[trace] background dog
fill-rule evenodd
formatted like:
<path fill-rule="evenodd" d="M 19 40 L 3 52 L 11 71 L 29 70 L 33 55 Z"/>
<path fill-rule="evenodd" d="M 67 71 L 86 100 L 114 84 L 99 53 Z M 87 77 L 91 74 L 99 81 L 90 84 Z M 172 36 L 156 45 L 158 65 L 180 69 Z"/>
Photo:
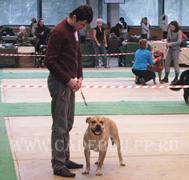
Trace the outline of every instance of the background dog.
<path fill-rule="evenodd" d="M 120 165 L 121 166 L 126 166 L 122 157 L 120 141 L 118 133 L 118 130 L 114 121 L 110 120 L 110 119 L 99 116 L 93 116 L 95 117 L 90 117 L 86 119 L 86 123 L 88 123 L 88 127 L 85 133 L 83 141 L 85 158 L 86 158 L 86 168 L 84 172 L 81 174 L 89 174 L 90 168 L 90 150 L 95 150 L 93 151 L 99 152 L 99 156 L 98 161 L 94 164 L 97 164 L 97 171 L 96 175 L 98 176 L 102 175 L 101 169 L 106 155 L 106 153 L 108 146 L 108 142 L 109 138 L 111 139 L 112 143 L 113 144 L 111 145 L 116 144 L 117 148 Z"/>
<path fill-rule="evenodd" d="M 162 72 L 164 68 L 164 55 L 162 51 L 155 51 L 154 54 L 154 58 L 162 57 L 161 58 L 161 60 L 158 60 L 154 65 L 150 66 L 147 67 L 154 72 L 158 72 L 158 75 L 160 84 L 163 84 L 164 83 L 161 79 Z M 155 85 L 156 83 L 156 79 L 154 77 L 153 81 Z"/>
<path fill-rule="evenodd" d="M 154 58 L 161 57 L 161 60 L 159 60 L 153 65 L 148 65 L 148 69 L 154 72 L 158 72 L 158 75 L 160 84 L 163 84 L 164 83 L 161 79 L 162 72 L 164 68 L 164 55 L 162 51 L 155 51 L 154 54 Z M 155 84 L 156 84 L 156 80 L 154 77 L 153 82 Z M 136 83 L 138 78 L 136 75 L 135 82 Z M 133 62 L 134 64 L 134 61 Z"/>
<path fill-rule="evenodd" d="M 171 84 L 172 85 L 189 85 L 189 70 L 186 70 L 183 72 L 182 73 L 179 80 L 175 83 Z M 184 94 L 183 96 L 185 101 L 188 106 L 189 104 L 189 88 L 184 88 Z M 178 91 L 182 88 L 171 88 L 169 89 L 176 91 Z"/>

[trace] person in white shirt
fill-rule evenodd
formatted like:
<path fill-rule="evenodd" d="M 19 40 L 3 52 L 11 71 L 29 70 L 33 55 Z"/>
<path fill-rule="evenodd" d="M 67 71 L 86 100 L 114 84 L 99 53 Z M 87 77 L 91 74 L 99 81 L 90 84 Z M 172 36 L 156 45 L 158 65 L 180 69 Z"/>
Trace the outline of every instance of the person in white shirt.
<path fill-rule="evenodd" d="M 121 18 L 119 19 L 122 25 L 122 36 L 125 41 L 128 37 L 129 26 L 128 26 L 123 17 L 119 17 Z"/>
<path fill-rule="evenodd" d="M 141 38 L 144 39 L 149 39 L 150 37 L 150 24 L 146 21 L 148 21 L 147 18 L 148 17 L 144 17 L 143 19 L 142 17 L 141 28 L 141 35 L 142 33 Z"/>
<path fill-rule="evenodd" d="M 163 14 L 160 20 L 160 28 L 162 29 L 163 33 L 163 39 L 166 39 L 167 37 L 168 23 L 168 16 L 164 14 Z"/>

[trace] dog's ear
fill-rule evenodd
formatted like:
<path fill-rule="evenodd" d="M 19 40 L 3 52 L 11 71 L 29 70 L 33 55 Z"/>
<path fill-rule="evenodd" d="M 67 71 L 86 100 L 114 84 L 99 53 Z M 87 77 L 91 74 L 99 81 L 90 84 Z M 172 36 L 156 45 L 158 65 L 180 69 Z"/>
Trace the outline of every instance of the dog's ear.
<path fill-rule="evenodd" d="M 107 120 L 105 119 L 107 118 L 103 117 L 104 122 Z"/>
<path fill-rule="evenodd" d="M 87 117 L 89 118 L 86 118 L 86 123 L 90 123 L 89 122 L 91 119 L 91 117 Z"/>

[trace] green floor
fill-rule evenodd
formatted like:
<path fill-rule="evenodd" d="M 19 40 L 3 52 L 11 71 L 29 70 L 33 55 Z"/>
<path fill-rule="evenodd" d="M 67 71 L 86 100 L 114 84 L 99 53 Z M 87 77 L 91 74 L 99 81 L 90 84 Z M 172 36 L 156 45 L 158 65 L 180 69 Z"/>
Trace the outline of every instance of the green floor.
<path fill-rule="evenodd" d="M 140 101 L 132 101 L 124 102 L 126 101 L 122 101 L 118 102 L 89 102 L 88 105 L 91 115 L 97 115 L 95 114 L 104 115 L 143 115 L 150 114 L 148 115 L 165 114 L 187 114 L 189 113 L 189 109 L 184 102 L 185 101 L 152 101 L 148 102 Z M 4 112 L 4 116 L 50 116 L 51 112 L 50 103 L 4 103 L 6 104 L 2 104 L 2 107 Z M 84 103 L 80 102 L 76 102 L 76 108 L 75 115 L 89 115 L 89 114 L 86 107 L 85 107 Z"/>
<path fill-rule="evenodd" d="M 135 77 L 135 75 L 131 72 L 84 72 L 84 78 L 110 78 L 127 77 Z M 22 79 L 27 78 L 25 79 L 40 78 L 47 78 L 49 73 L 31 73 L 14 73 L 10 72 L 4 73 L 1 71 L 0 73 L 1 79 Z M 174 72 L 170 72 L 170 77 L 174 77 Z M 164 73 L 162 73 L 162 78 L 164 75 Z"/>
<path fill-rule="evenodd" d="M 13 159 L 10 147 L 9 142 L 5 125 L 4 116 L 4 109 L 1 100 L 1 87 L 0 89 L 0 180 L 16 180 L 16 174 Z M 2 73 L 2 69 L 0 69 L 0 83 L 1 85 Z"/>

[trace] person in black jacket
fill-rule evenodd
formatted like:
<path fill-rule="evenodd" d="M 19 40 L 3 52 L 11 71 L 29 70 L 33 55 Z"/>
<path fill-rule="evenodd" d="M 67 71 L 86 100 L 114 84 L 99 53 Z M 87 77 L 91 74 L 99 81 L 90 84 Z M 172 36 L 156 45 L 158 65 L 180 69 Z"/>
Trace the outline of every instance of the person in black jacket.
<path fill-rule="evenodd" d="M 107 46 L 107 42 L 105 30 L 102 26 L 103 22 L 103 20 L 101 19 L 97 19 L 97 25 L 93 30 L 93 36 L 94 40 L 93 45 L 94 43 L 95 54 L 105 54 L 105 51 Z M 102 58 L 103 60 L 103 65 L 105 68 L 109 68 L 109 66 L 107 64 L 107 59 L 104 55 Z M 95 57 L 95 65 L 98 70 L 99 67 L 99 57 Z"/>
<path fill-rule="evenodd" d="M 121 24 L 117 23 L 116 26 L 112 27 L 110 31 L 110 34 L 113 33 L 119 38 L 121 36 L 122 26 Z"/>
<path fill-rule="evenodd" d="M 120 39 L 114 34 L 116 33 L 112 33 L 109 35 L 108 44 L 108 54 L 116 53 L 120 53 L 119 47 L 122 45 Z M 121 67 L 123 66 L 122 63 L 122 56 L 119 56 L 119 60 L 118 64 L 120 68 Z"/>
<path fill-rule="evenodd" d="M 47 42 L 50 31 L 44 24 L 44 20 L 42 19 L 40 19 L 37 26 L 35 33 L 36 37 L 37 35 L 35 46 L 37 51 L 39 51 L 40 45 L 47 45 Z"/>

